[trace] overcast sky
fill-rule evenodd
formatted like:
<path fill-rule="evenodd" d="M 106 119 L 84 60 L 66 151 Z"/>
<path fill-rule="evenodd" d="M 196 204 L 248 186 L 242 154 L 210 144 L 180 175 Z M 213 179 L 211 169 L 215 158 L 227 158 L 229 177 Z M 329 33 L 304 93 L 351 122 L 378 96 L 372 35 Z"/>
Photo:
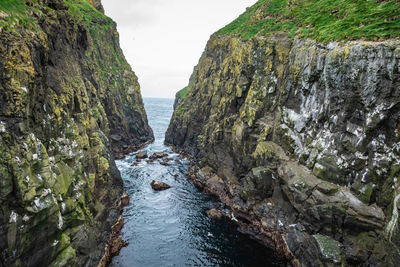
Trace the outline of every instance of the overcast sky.
<path fill-rule="evenodd" d="M 126 57 L 139 79 L 142 95 L 148 97 L 173 98 L 176 92 L 187 85 L 194 66 L 197 65 L 199 59 L 211 34 L 237 18 L 247 8 L 257 1 L 255 0 L 123 0 L 102 0 L 106 15 L 110 17 L 117 22 L 121 46 Z"/>

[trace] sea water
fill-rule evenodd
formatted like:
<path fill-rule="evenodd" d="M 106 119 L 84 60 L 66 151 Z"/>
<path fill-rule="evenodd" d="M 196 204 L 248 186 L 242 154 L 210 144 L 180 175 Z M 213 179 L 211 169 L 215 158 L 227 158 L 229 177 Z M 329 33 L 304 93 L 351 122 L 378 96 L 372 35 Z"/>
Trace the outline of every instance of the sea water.
<path fill-rule="evenodd" d="M 286 266 L 275 257 L 272 250 L 262 245 L 249 237 L 239 232 L 234 224 L 228 221 L 213 221 L 206 216 L 206 211 L 211 208 L 221 207 L 221 203 L 209 195 L 197 189 L 185 176 L 190 163 L 183 157 L 175 153 L 168 147 L 164 145 L 164 138 L 173 110 L 173 99 L 165 99 L 145 98 L 144 101 L 149 123 L 154 132 L 155 142 L 141 150 L 150 155 L 155 152 L 166 152 L 171 160 L 168 166 L 161 165 L 159 160 L 149 164 L 144 159 L 135 166 L 130 165 L 136 161 L 136 152 L 129 155 L 123 160 L 117 161 L 117 165 L 122 174 L 125 190 L 130 197 L 130 205 L 126 207 L 124 213 L 125 225 L 122 231 L 122 238 L 130 244 L 121 250 L 120 255 L 114 258 L 111 266 L 242 266 Z M 152 180 L 159 180 L 170 185 L 170 189 L 157 192 L 152 190 L 150 184 Z"/>

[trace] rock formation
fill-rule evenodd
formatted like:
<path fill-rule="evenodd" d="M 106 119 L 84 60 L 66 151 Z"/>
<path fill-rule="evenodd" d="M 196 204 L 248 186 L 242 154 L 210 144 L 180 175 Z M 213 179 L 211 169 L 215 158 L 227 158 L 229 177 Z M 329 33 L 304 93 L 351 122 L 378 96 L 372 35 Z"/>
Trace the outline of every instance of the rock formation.
<path fill-rule="evenodd" d="M 338 43 L 328 34 L 324 40 L 318 19 L 307 33 L 297 19 L 303 10 L 322 1 L 265 1 L 261 0 L 234 22 L 212 36 L 190 80 L 185 99 L 178 101 L 166 137 L 166 142 L 191 155 L 195 164 L 191 178 L 196 184 L 217 195 L 235 211 L 237 219 L 261 234 L 273 244 L 279 254 L 285 257 L 294 265 L 312 266 L 349 264 L 392 265 L 399 261 L 400 232 L 398 228 L 398 211 L 400 162 L 400 40 L 386 36 L 377 41 L 345 40 L 359 37 L 343 36 Z M 359 33 L 363 33 L 365 23 L 359 23 Z M 379 3 L 381 10 L 388 8 L 387 3 Z M 325 14 L 336 14 L 335 7 L 328 6 L 333 10 Z M 378 39 L 373 33 L 364 39 Z M 274 26 L 270 26 L 270 20 L 276 20 Z M 396 1 L 388 1 L 396 8 Z M 274 13 L 279 6 L 282 12 Z M 310 17 L 315 13 L 305 12 Z M 327 22 L 323 27 L 332 26 Z M 388 32 L 384 29 L 376 32 Z M 347 12 L 339 9 L 339 13 Z"/>
<path fill-rule="evenodd" d="M 0 1 L 0 189 L 0 266 L 96 266 L 101 258 L 113 224 L 120 216 L 118 205 L 122 191 L 122 180 L 114 161 L 114 154 L 119 154 L 152 139 L 153 135 L 146 118 L 137 78 L 126 61 L 120 48 L 116 24 L 102 13 L 103 9 L 99 0 L 58 0 L 16 1 Z"/>
<path fill-rule="evenodd" d="M 155 180 L 154 179 L 151 183 L 151 186 L 153 190 L 157 191 L 161 191 L 171 188 L 171 186 L 163 182 Z"/>

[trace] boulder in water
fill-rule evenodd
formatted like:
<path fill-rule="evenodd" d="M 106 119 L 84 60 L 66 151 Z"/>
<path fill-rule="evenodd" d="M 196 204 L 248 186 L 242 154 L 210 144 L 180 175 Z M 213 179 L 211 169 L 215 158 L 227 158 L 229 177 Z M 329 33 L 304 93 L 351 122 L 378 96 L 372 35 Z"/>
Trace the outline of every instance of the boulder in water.
<path fill-rule="evenodd" d="M 161 158 L 168 156 L 168 154 L 163 152 L 158 152 L 153 154 L 148 158 L 152 159 L 156 159 Z"/>
<path fill-rule="evenodd" d="M 136 159 L 144 159 L 148 157 L 148 156 L 146 152 L 140 152 L 136 154 Z"/>
<path fill-rule="evenodd" d="M 160 191 L 165 190 L 171 188 L 171 186 L 167 184 L 160 181 L 154 180 L 151 183 L 151 185 L 153 189 L 153 190 Z"/>
<path fill-rule="evenodd" d="M 121 206 L 124 207 L 129 205 L 130 201 L 130 200 L 129 196 L 125 193 L 123 193 L 123 195 L 121 197 Z"/>

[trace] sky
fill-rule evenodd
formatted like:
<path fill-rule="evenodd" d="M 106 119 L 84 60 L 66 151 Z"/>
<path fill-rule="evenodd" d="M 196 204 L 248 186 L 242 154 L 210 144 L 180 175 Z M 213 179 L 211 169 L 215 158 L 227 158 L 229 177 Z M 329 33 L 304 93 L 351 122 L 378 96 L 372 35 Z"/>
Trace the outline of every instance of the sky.
<path fill-rule="evenodd" d="M 120 44 L 127 60 L 138 77 L 143 97 L 174 98 L 176 92 L 187 86 L 190 76 L 202 53 L 211 34 L 218 30 L 235 19 L 244 12 L 246 8 L 254 4 L 258 0 L 121 0 L 102 0 L 106 15 L 110 17 L 117 22 L 117 26 L 120 36 Z"/>

